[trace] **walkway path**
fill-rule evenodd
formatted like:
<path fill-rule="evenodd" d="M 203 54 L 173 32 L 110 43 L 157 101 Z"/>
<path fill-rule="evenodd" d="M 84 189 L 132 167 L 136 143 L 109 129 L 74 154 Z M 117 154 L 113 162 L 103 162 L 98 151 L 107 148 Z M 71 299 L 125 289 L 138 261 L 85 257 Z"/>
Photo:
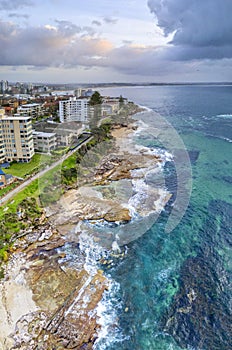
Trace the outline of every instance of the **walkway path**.
<path fill-rule="evenodd" d="M 46 173 L 54 168 L 60 164 L 62 164 L 64 160 L 68 158 L 74 153 L 84 144 L 85 144 L 90 141 L 93 137 L 94 136 L 89 136 L 89 138 L 82 142 L 74 149 L 70 151 L 66 154 L 60 159 L 43 170 L 31 177 L 30 179 L 26 180 L 22 183 L 16 188 L 12 190 L 0 199 L 0 206 L 7 202 L 10 199 L 26 187 L 32 182 L 42 176 Z"/>

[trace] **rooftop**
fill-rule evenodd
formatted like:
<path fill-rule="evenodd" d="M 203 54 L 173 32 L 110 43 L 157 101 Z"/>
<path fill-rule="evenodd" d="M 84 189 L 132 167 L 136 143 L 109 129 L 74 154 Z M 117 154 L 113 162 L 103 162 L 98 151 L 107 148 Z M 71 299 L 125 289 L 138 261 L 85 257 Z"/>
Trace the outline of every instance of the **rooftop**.
<path fill-rule="evenodd" d="M 26 116 L 5 116 L 1 119 L 4 121 L 5 120 L 13 121 L 16 120 L 23 121 L 27 120 L 31 120 L 31 118 Z"/>
<path fill-rule="evenodd" d="M 38 131 L 33 130 L 33 135 L 35 135 L 43 137 L 52 137 L 56 135 L 55 133 L 51 133 Z"/>
<path fill-rule="evenodd" d="M 32 103 L 30 104 L 25 104 L 20 106 L 19 108 L 23 108 L 34 107 L 40 106 L 40 104 L 36 103 Z"/>

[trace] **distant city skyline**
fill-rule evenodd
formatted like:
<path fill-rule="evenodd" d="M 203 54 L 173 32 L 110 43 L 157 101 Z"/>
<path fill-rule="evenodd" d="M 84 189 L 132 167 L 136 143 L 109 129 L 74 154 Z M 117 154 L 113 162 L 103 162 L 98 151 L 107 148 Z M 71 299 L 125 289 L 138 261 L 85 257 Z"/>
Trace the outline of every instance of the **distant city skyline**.
<path fill-rule="evenodd" d="M 0 41 L 1 45 L 0 58 L 0 80 L 17 81 L 25 81 L 37 83 L 62 83 L 153 82 L 220 82 L 232 81 L 232 22 L 230 18 L 232 9 L 232 0 L 165 0 L 133 0 L 123 1 L 101 0 L 97 1 L 91 0 L 84 2 L 80 0 L 48 0 L 44 2 L 37 0 L 0 0 Z"/>

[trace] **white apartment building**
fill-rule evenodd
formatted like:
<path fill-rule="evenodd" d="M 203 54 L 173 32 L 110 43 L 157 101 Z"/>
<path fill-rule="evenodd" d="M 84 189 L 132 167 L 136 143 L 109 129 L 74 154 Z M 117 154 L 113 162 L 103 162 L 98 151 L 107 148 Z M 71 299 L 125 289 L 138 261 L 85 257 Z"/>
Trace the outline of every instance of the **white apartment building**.
<path fill-rule="evenodd" d="M 32 124 L 30 118 L 16 115 L 14 116 L 6 116 L 0 112 L 0 125 L 1 133 L 0 144 L 2 152 L 1 153 L 0 162 L 8 161 L 9 162 L 15 161 L 22 162 L 29 162 L 34 154 L 34 149 L 32 133 Z"/>
<path fill-rule="evenodd" d="M 49 153 L 56 148 L 57 144 L 57 138 L 55 133 L 42 132 L 33 130 L 33 137 L 34 147 L 37 151 Z"/>
<path fill-rule="evenodd" d="M 4 109 L 0 109 L 0 163 L 3 163 L 5 159 L 5 149 L 3 135 L 1 119 L 5 116 L 5 111 Z"/>
<path fill-rule="evenodd" d="M 61 123 L 65 122 L 76 121 L 85 122 L 87 121 L 88 113 L 88 99 L 77 99 L 76 97 L 72 97 L 68 99 L 70 100 L 59 101 L 59 115 L 60 121 Z"/>
<path fill-rule="evenodd" d="M 8 81 L 4 80 L 1 80 L 0 85 L 0 92 L 3 93 L 8 89 Z"/>
<path fill-rule="evenodd" d="M 24 104 L 18 107 L 17 112 L 17 113 L 21 115 L 25 115 L 34 119 L 35 118 L 39 117 L 41 115 L 42 111 L 41 105 L 37 103 L 33 103 L 29 104 Z"/>

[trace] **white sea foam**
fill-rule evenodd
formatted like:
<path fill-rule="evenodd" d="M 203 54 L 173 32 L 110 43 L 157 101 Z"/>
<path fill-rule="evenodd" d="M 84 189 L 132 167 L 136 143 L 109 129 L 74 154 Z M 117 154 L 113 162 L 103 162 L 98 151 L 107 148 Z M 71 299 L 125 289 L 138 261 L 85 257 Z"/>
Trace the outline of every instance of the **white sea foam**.
<path fill-rule="evenodd" d="M 94 345 L 94 350 L 104 350 L 108 349 L 111 344 L 116 343 L 122 343 L 125 338 L 123 332 L 120 328 L 118 324 L 118 315 L 122 309 L 122 303 L 119 299 L 118 294 L 119 296 L 120 287 L 119 283 L 113 280 L 107 275 L 109 282 L 109 287 L 108 291 L 105 291 L 102 299 L 99 303 L 96 310 L 98 318 L 98 324 L 100 325 L 100 329 L 97 335 L 98 337 Z"/>
<path fill-rule="evenodd" d="M 226 141 L 227 142 L 232 143 L 232 139 L 225 137 L 211 134 L 207 134 L 207 136 L 208 136 L 222 140 Z"/>
<path fill-rule="evenodd" d="M 220 118 L 231 119 L 232 118 L 232 114 L 221 114 L 216 116 L 216 117 Z"/>
<path fill-rule="evenodd" d="M 164 281 L 164 280 L 166 281 L 169 277 L 173 269 L 172 267 L 168 267 L 167 269 L 164 269 L 160 271 L 157 277 L 157 280 L 160 281 Z"/>
<path fill-rule="evenodd" d="M 94 350 L 101 350 L 108 349 L 109 345 L 113 343 L 123 341 L 123 333 L 118 324 L 118 315 L 122 308 L 122 304 L 118 297 L 120 288 L 120 284 L 113 280 L 109 274 L 106 275 L 108 282 L 108 290 L 104 291 L 103 297 L 96 307 L 97 321 L 100 327 L 97 334 L 97 339 L 94 345 Z M 110 252 L 101 247 L 98 243 L 96 243 L 90 233 L 83 229 L 79 239 L 80 249 L 85 256 L 85 264 L 84 266 L 86 270 L 91 276 L 95 275 L 99 267 L 99 262 L 102 258 L 107 259 L 109 256 Z M 113 243 L 115 250 L 120 249 L 115 240 Z M 88 278 L 86 284 L 90 282 Z"/>
<path fill-rule="evenodd" d="M 105 249 L 95 242 L 93 238 L 90 233 L 83 229 L 79 237 L 79 242 L 80 250 L 85 256 L 85 262 L 84 267 L 87 272 L 92 276 L 96 274 L 99 267 L 98 266 L 98 262 L 103 258 L 107 258 L 107 257 L 109 253 Z"/>
<path fill-rule="evenodd" d="M 171 153 L 164 149 L 157 147 L 151 148 L 140 145 L 136 145 L 135 147 L 139 152 L 147 155 L 151 155 L 159 157 L 164 163 L 168 162 L 173 160 L 173 156 Z"/>
<path fill-rule="evenodd" d="M 138 114 L 148 112 L 152 112 L 154 111 L 150 108 L 146 106 L 141 105 L 137 105 L 140 107 L 138 108 L 142 108 L 146 111 L 142 111 L 135 114 Z"/>
<path fill-rule="evenodd" d="M 138 120 L 136 123 L 137 128 L 134 133 L 136 135 L 140 133 L 145 130 L 148 130 L 149 129 L 149 125 L 143 121 L 142 120 Z"/>

